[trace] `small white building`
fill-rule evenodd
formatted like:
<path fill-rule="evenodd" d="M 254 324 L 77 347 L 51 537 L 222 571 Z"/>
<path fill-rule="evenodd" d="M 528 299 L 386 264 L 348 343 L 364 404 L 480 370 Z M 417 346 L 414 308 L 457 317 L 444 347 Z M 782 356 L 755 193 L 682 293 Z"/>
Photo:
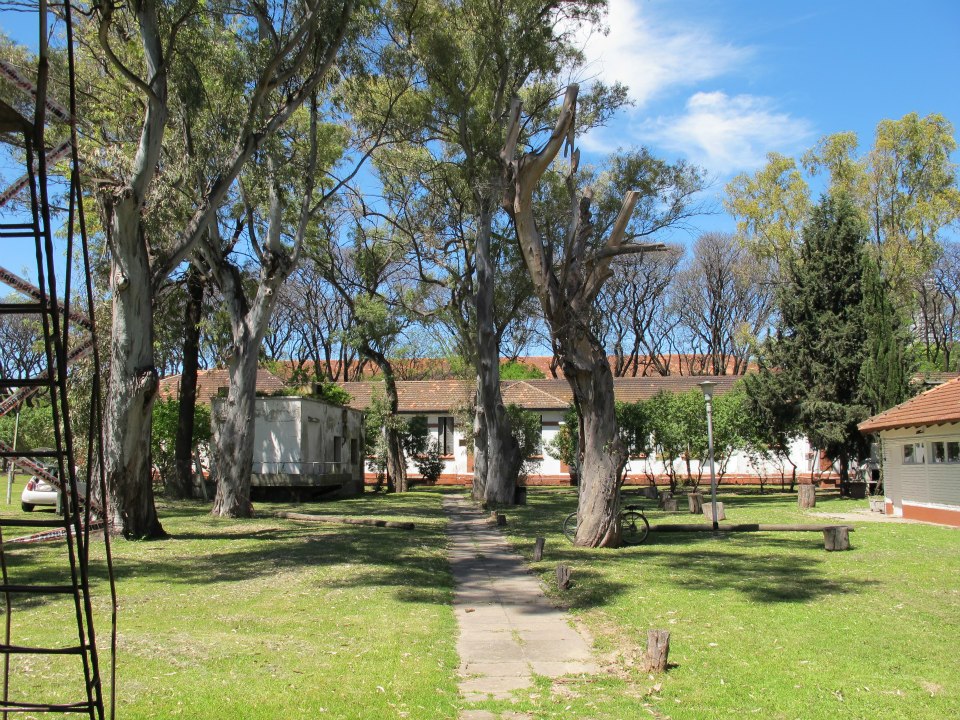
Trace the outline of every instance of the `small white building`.
<path fill-rule="evenodd" d="M 880 436 L 882 450 L 882 465 L 886 514 L 960 527 L 960 378 L 954 378 L 858 425 L 861 433 Z"/>
<path fill-rule="evenodd" d="M 311 397 L 274 396 L 256 398 L 255 405 L 254 447 L 251 484 L 254 496 L 268 493 L 264 488 L 288 488 L 297 492 L 330 493 L 345 497 L 363 493 L 364 479 L 364 446 L 362 413 L 352 408 L 333 405 Z M 223 400 L 215 398 L 212 403 L 212 422 L 216 423 Z"/>

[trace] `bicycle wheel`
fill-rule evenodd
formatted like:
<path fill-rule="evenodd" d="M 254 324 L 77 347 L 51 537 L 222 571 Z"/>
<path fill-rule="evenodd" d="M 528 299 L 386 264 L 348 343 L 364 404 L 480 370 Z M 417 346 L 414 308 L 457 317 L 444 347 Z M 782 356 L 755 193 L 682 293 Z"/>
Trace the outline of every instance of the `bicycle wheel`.
<path fill-rule="evenodd" d="M 638 512 L 629 510 L 621 513 L 620 517 L 621 527 L 621 539 L 624 544 L 629 546 L 641 544 L 647 539 L 649 532 L 649 524 L 645 516 Z"/>
<path fill-rule="evenodd" d="M 577 525 L 577 513 L 570 513 L 565 520 L 563 524 L 563 532 L 564 534 L 570 542 L 574 542 L 576 537 Z"/>

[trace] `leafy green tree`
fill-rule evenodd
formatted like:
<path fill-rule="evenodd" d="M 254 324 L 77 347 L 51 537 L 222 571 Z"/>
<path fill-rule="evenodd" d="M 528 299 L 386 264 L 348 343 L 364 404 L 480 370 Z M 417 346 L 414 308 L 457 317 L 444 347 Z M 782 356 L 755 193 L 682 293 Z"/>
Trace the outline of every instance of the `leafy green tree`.
<path fill-rule="evenodd" d="M 512 432 L 517 444 L 522 461 L 518 479 L 524 479 L 539 466 L 539 456 L 543 453 L 542 434 L 542 423 L 540 415 L 511 403 L 506 406 Z"/>
<path fill-rule="evenodd" d="M 544 373 L 534 366 L 518 361 L 510 361 L 500 365 L 500 376 L 501 380 L 516 380 L 539 379 L 545 378 Z"/>
<path fill-rule="evenodd" d="M 783 371 L 775 364 L 783 351 L 777 347 L 778 339 L 772 338 L 762 347 L 759 357 L 760 372 L 746 375 L 743 380 L 746 396 L 746 409 L 750 416 L 751 424 L 755 431 L 751 440 L 754 452 L 759 455 L 770 455 L 792 466 L 790 488 L 791 493 L 796 483 L 797 467 L 791 462 L 789 450 L 791 443 L 804 434 L 800 425 L 799 409 L 796 399 L 802 393 L 797 374 Z"/>
<path fill-rule="evenodd" d="M 861 214 L 844 193 L 836 193 L 822 199 L 805 226 L 798 255 L 787 264 L 785 281 L 779 291 L 780 321 L 776 339 L 767 347 L 764 383 L 782 383 L 780 400 L 791 408 L 780 411 L 784 417 L 796 417 L 797 423 L 813 444 L 838 461 L 842 491 L 848 489 L 850 460 L 863 455 L 863 439 L 855 426 L 869 415 L 869 408 L 862 403 L 860 385 L 867 335 L 863 312 L 863 267 L 867 228 Z"/>
<path fill-rule="evenodd" d="M 110 298 L 113 304 L 110 382 L 105 411 L 105 467 L 115 525 L 128 539 L 163 536 L 153 500 L 149 448 L 153 403 L 159 385 L 153 321 L 156 292 L 217 222 L 227 197 L 236 192 L 238 178 L 256 155 L 264 150 L 310 97 L 320 92 L 353 24 L 355 4 L 312 0 L 293 4 L 241 2 L 235 5 L 145 1 L 128 4 L 102 3 L 76 15 L 80 112 L 86 122 L 103 131 L 83 134 L 84 171 L 91 177 L 98 212 L 86 216 L 109 252 Z M 207 164 L 189 162 L 189 146 L 194 140 L 214 145 L 221 151 L 204 155 Z M 190 134 L 181 121 L 187 117 L 204 131 Z"/>
<path fill-rule="evenodd" d="M 154 402 L 152 412 L 152 426 L 151 449 L 152 460 L 159 472 L 161 479 L 166 486 L 170 481 L 171 476 L 177 472 L 176 443 L 180 417 L 180 402 L 175 399 L 160 398 Z M 211 418 L 209 406 L 194 403 L 193 434 L 193 448 L 209 442 L 211 438 Z"/>

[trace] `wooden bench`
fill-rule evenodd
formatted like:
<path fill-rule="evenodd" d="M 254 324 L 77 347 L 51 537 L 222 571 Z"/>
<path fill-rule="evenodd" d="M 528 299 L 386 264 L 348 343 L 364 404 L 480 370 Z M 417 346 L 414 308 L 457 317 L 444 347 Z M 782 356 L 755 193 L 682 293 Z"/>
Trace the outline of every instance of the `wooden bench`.
<path fill-rule="evenodd" d="M 829 551 L 850 549 L 848 533 L 856 529 L 851 525 L 789 524 L 768 524 L 747 523 L 743 524 L 720 524 L 716 530 L 723 532 L 822 532 L 824 539 L 824 548 Z M 651 532 L 710 532 L 714 530 L 712 524 L 701 524 L 660 524 L 651 526 Z"/>

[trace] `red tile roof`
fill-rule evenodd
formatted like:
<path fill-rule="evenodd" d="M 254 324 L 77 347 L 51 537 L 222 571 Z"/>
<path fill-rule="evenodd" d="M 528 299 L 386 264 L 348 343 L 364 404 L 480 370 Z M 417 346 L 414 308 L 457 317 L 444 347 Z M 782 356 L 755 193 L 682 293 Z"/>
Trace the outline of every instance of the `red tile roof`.
<path fill-rule="evenodd" d="M 392 360 L 395 376 L 401 380 L 451 379 L 451 369 L 449 360 L 445 358 L 398 358 Z M 351 360 L 344 369 L 339 361 L 334 360 L 329 363 L 321 363 L 321 374 L 338 379 L 348 377 L 354 381 L 377 378 L 379 371 L 374 363 Z M 699 354 L 672 354 L 663 357 L 662 362 L 672 375 L 698 375 L 710 366 L 710 356 Z M 515 362 L 537 369 L 548 379 L 555 377 L 551 367 L 554 360 L 553 356 L 520 356 Z M 289 360 L 282 360 L 277 365 L 278 373 L 289 382 L 298 366 L 305 375 L 313 375 L 314 363 L 308 360 L 302 364 Z M 658 372 L 648 356 L 639 356 L 636 377 L 659 376 Z M 727 363 L 728 373 L 733 374 L 736 363 L 736 359 L 730 358 Z M 608 359 L 612 371 L 616 371 L 616 357 L 611 355 Z M 755 372 L 758 368 L 752 361 L 747 368 L 747 372 Z M 556 377 L 562 380 L 562 372 L 557 366 Z M 627 370 L 627 376 L 633 377 L 632 367 Z M 501 365 L 508 362 L 508 358 L 500 358 Z"/>
<path fill-rule="evenodd" d="M 960 422 L 960 378 L 955 378 L 931 389 L 897 406 L 870 418 L 858 425 L 858 429 L 864 434 L 899 428 L 927 426 L 956 422 Z"/>
<path fill-rule="evenodd" d="M 216 397 L 220 387 L 229 387 L 229 371 L 225 369 L 214 369 L 203 371 L 198 371 L 197 384 L 197 402 L 206 405 L 210 404 L 211 398 Z M 285 388 L 283 380 L 264 369 L 258 369 L 257 373 L 256 386 L 258 394 L 271 394 Z M 180 375 L 166 376 L 160 380 L 159 396 L 166 399 L 177 399 L 179 395 L 180 381 Z"/>
<path fill-rule="evenodd" d="M 446 413 L 473 401 L 475 383 L 463 380 L 439 380 L 435 381 L 397 381 L 399 412 Z M 717 382 L 715 393 L 722 394 L 731 390 L 740 376 L 652 376 L 652 377 L 614 378 L 615 400 L 626 402 L 635 402 L 653 397 L 658 391 L 683 392 L 698 388 L 698 383 L 708 379 Z M 516 404 L 528 410 L 565 410 L 573 401 L 572 391 L 566 379 L 538 379 L 540 380 L 504 381 L 501 386 L 504 402 Z M 382 392 L 382 381 L 339 383 L 351 396 L 350 407 L 363 410 L 370 406 L 375 392 Z"/>
<path fill-rule="evenodd" d="M 439 380 L 435 381 L 397 381 L 397 387 L 400 412 L 449 412 L 458 407 L 468 404 L 472 399 L 475 383 L 462 380 Z M 383 392 L 383 381 L 378 381 L 337 383 L 351 395 L 350 407 L 364 411 L 371 405 L 375 392 Z"/>

